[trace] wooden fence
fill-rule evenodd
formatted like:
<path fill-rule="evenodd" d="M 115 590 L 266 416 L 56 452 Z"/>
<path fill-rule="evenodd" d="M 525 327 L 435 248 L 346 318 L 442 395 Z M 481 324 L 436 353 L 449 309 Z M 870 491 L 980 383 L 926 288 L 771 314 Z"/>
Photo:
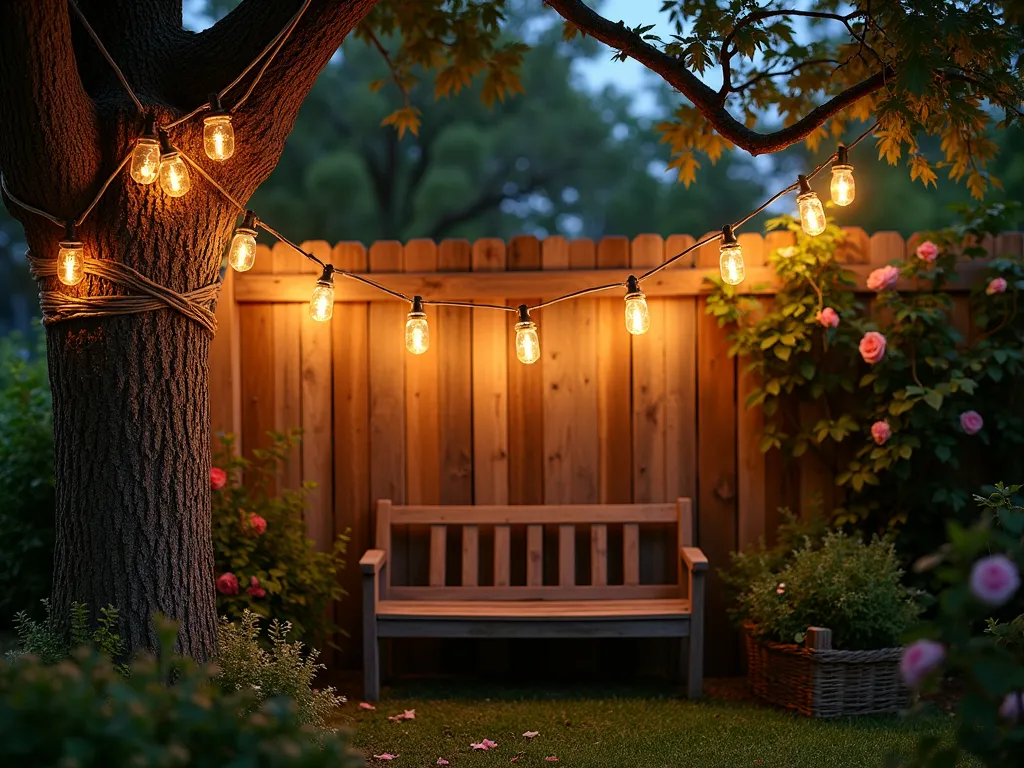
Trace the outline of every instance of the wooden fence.
<path fill-rule="evenodd" d="M 529 367 L 518 362 L 512 341 L 513 314 L 455 308 L 428 308 L 431 344 L 428 353 L 415 357 L 404 349 L 403 332 L 408 306 L 350 280 L 338 279 L 333 321 L 322 325 L 309 320 L 307 304 L 319 270 L 284 246 L 260 247 L 251 272 L 227 275 L 217 310 L 220 327 L 210 358 L 213 430 L 235 433 L 245 453 L 266 444 L 266 431 L 302 427 L 305 436 L 287 469 L 285 484 L 316 481 L 308 513 L 308 533 L 321 545 L 349 529 L 352 541 L 344 583 L 350 595 L 339 607 L 339 623 L 350 631 L 345 662 L 358 665 L 359 575 L 355 563 L 371 542 L 373 501 L 381 497 L 408 504 L 503 504 L 660 502 L 683 496 L 695 499 L 698 541 L 714 568 L 727 564 L 730 551 L 776 530 L 780 505 L 801 509 L 815 493 L 831 504 L 834 490 L 830 469 L 808 458 L 791 465 L 758 450 L 763 413 L 742 406 L 754 383 L 727 353 L 726 332 L 705 312 L 706 276 L 718 273 L 718 249 L 714 242 L 643 284 L 650 306 L 651 328 L 644 336 L 630 337 L 623 324 L 623 296 L 615 292 L 561 304 L 536 312 L 543 359 Z M 577 289 L 617 280 L 657 264 L 695 241 L 688 235 L 568 241 L 560 237 L 502 240 L 377 242 L 368 249 L 357 243 L 307 242 L 303 247 L 340 268 L 364 273 L 410 295 L 514 305 L 535 302 Z M 850 229 L 841 253 L 863 286 L 868 271 L 916 247 L 895 233 Z M 711 674 L 735 669 L 737 645 L 727 618 L 721 582 L 713 573 L 709 581 L 708 661 Z M 764 260 L 769 250 L 791 244 L 790 233 L 739 236 L 748 270 L 744 290 L 775 282 Z M 1011 232 L 992 245 L 999 252 L 1021 252 L 1021 237 Z M 966 295 L 957 296 L 956 324 L 967 329 Z M 953 290 L 969 288 L 975 268 L 966 264 Z"/>

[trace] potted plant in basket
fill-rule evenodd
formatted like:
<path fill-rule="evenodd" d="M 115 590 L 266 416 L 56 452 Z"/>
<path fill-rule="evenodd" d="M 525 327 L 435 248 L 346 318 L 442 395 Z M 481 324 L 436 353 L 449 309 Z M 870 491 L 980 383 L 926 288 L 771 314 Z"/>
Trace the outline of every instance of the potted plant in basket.
<path fill-rule="evenodd" d="M 795 527 L 791 522 L 776 548 L 735 554 L 727 581 L 739 588 L 734 614 L 744 629 L 748 664 L 748 683 L 756 696 L 815 718 L 897 711 L 907 703 L 907 692 L 899 676 L 899 637 L 914 623 L 920 611 L 915 598 L 902 584 L 903 573 L 891 542 L 876 537 L 869 542 L 838 532 L 808 535 L 792 542 Z"/>

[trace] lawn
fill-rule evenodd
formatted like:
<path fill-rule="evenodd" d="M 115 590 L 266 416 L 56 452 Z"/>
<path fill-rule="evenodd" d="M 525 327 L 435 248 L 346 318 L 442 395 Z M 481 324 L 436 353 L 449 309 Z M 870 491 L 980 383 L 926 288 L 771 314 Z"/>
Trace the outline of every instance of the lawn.
<path fill-rule="evenodd" d="M 355 729 L 353 745 L 367 754 L 369 766 L 435 766 L 442 757 L 452 766 L 543 766 L 556 764 L 576 768 L 734 768 L 757 765 L 766 768 L 821 768 L 825 766 L 881 766 L 894 751 L 909 750 L 921 734 L 951 735 L 952 718 L 938 712 L 915 718 L 887 717 L 818 721 L 744 701 L 711 696 L 699 704 L 675 697 L 670 690 L 558 688 L 542 692 L 478 686 L 443 687 L 438 684 L 406 683 L 391 691 L 374 711 L 359 711 L 357 702 L 349 703 L 339 723 Z M 393 723 L 387 716 L 415 709 L 415 719 Z M 499 744 L 486 752 L 469 748 L 487 738 Z M 372 758 L 385 753 L 395 755 L 393 762 Z M 523 736 L 527 730 L 540 732 L 532 740 Z"/>

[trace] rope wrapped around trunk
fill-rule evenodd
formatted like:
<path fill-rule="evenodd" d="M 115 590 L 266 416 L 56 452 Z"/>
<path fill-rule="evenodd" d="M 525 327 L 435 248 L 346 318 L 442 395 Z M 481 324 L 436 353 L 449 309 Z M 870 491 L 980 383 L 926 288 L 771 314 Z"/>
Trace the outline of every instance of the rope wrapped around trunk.
<path fill-rule="evenodd" d="M 128 266 L 114 261 L 99 259 L 84 259 L 84 272 L 120 285 L 132 292 L 126 295 L 74 296 L 57 291 L 39 291 L 44 326 L 71 320 L 133 314 L 170 309 L 199 324 L 212 337 L 216 334 L 217 319 L 211 307 L 219 293 L 221 281 L 215 282 L 192 291 L 180 294 L 156 283 Z M 57 277 L 57 259 L 41 259 L 29 252 L 27 256 L 33 277 L 37 280 Z"/>

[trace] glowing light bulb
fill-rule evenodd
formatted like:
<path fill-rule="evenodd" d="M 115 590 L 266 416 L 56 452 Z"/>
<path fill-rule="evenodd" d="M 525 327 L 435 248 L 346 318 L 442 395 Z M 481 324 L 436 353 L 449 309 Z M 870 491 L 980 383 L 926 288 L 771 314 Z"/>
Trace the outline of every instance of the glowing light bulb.
<path fill-rule="evenodd" d="M 224 161 L 230 158 L 234 153 L 234 133 L 229 113 L 221 109 L 219 98 L 213 95 L 210 102 L 211 112 L 204 119 L 204 149 L 209 158 L 216 161 Z"/>
<path fill-rule="evenodd" d="M 832 166 L 832 176 L 830 188 L 831 198 L 834 203 L 840 206 L 847 206 L 855 200 L 855 181 L 853 173 L 853 166 L 848 163 L 848 150 L 843 144 L 838 147 L 836 162 Z"/>
<path fill-rule="evenodd" d="M 798 206 L 802 228 L 807 235 L 814 236 L 821 234 L 826 229 L 826 219 L 822 205 L 816 193 L 811 189 L 805 176 L 800 174 L 799 179 L 800 192 L 797 197 Z"/>
<path fill-rule="evenodd" d="M 57 277 L 63 285 L 74 286 L 81 282 L 85 275 L 84 268 L 85 264 L 84 247 L 82 243 L 77 240 L 73 224 L 68 224 L 65 239 L 60 242 L 57 258 Z"/>
<path fill-rule="evenodd" d="M 143 132 L 136 141 L 132 156 L 130 167 L 130 177 L 139 184 L 148 185 L 157 180 L 159 174 L 160 158 L 160 145 L 155 130 L 155 116 L 151 114 L 146 116 L 146 123 Z"/>
<path fill-rule="evenodd" d="M 540 347 L 536 324 L 530 319 L 527 305 L 520 305 L 519 310 L 520 321 L 515 324 L 516 338 L 515 342 L 517 357 L 523 364 L 533 364 L 540 358 Z"/>
<path fill-rule="evenodd" d="M 408 313 L 405 331 L 405 344 L 408 351 L 413 354 L 419 355 L 425 353 L 429 347 L 429 327 L 423 307 L 423 302 L 421 296 L 414 296 L 412 310 Z"/>
<path fill-rule="evenodd" d="M 639 290 L 637 279 L 631 275 L 627 281 L 627 294 L 625 298 L 625 323 L 627 331 L 633 335 L 640 335 L 646 332 L 650 326 L 650 317 L 648 305 L 644 293 Z"/>
<path fill-rule="evenodd" d="M 331 319 L 333 313 L 334 297 L 333 275 L 334 267 L 326 264 L 322 275 L 312 293 L 310 304 L 310 315 L 313 320 L 319 322 L 325 322 Z"/>
<path fill-rule="evenodd" d="M 745 278 L 745 265 L 741 247 L 737 241 L 731 226 L 723 227 L 722 243 L 720 250 L 720 272 L 723 281 L 730 285 L 739 285 Z"/>
<path fill-rule="evenodd" d="M 246 211 L 242 224 L 236 228 L 229 248 L 228 259 L 229 265 L 238 272 L 248 271 L 253 265 L 255 260 L 256 238 L 256 217 L 253 211 Z"/>

